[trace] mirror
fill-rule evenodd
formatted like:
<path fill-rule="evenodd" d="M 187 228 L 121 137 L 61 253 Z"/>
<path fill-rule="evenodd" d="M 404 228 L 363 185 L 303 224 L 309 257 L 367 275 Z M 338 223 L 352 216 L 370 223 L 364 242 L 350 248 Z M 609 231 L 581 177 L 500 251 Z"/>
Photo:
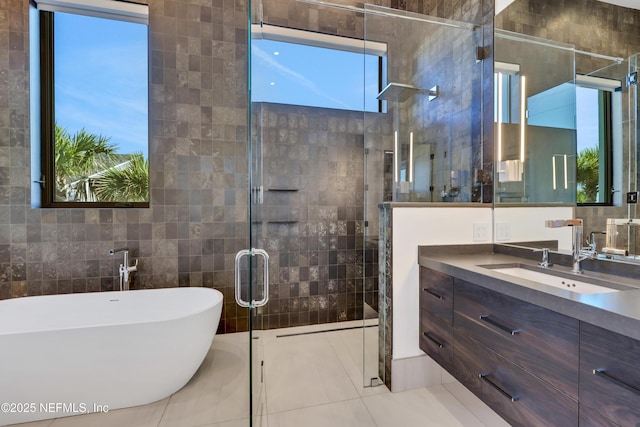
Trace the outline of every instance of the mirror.
<path fill-rule="evenodd" d="M 640 50 L 640 9 L 620 6 L 604 0 L 496 0 L 494 59 L 495 63 L 494 87 L 495 157 L 496 161 L 495 190 L 496 211 L 515 205 L 523 207 L 538 203 L 574 207 L 574 217 L 584 219 L 585 235 L 606 230 L 607 218 L 637 218 L 636 204 L 627 204 L 627 192 L 636 192 L 638 187 L 637 88 L 633 80 L 637 67 L 637 54 Z M 624 246 L 632 254 L 638 254 L 640 250 L 635 244 L 635 227 L 619 231 L 618 245 Z M 511 214 L 511 235 L 531 226 L 531 222 L 514 220 Z M 595 234 L 598 250 L 607 244 L 604 235 Z M 619 4 L 632 5 L 638 2 L 615 0 Z"/>

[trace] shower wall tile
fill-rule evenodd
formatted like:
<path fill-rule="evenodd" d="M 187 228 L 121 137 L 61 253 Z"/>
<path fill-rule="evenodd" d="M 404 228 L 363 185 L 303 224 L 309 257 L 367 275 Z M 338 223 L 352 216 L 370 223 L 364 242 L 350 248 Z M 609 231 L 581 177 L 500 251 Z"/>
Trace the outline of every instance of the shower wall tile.
<path fill-rule="evenodd" d="M 265 328 L 272 328 L 361 319 L 363 311 L 363 272 L 369 273 L 364 283 L 369 285 L 371 295 L 377 291 L 377 271 L 363 271 L 363 246 L 364 145 L 362 113 L 318 108 L 261 103 L 253 105 L 254 135 L 261 135 L 262 140 L 257 147 L 263 152 L 264 168 L 261 174 L 264 191 L 264 204 L 257 206 L 252 224 L 258 247 L 266 247 L 270 255 L 270 302 L 265 310 Z"/>
<path fill-rule="evenodd" d="M 129 246 L 132 258 L 139 259 L 139 271 L 134 274 L 132 289 L 178 286 L 205 286 L 218 288 L 224 295 L 224 307 L 219 333 L 247 330 L 249 312 L 234 305 L 234 258 L 236 251 L 248 247 L 247 206 L 247 108 L 246 65 L 247 43 L 246 2 L 199 0 L 156 0 L 149 2 L 150 16 L 149 148 L 151 171 L 151 200 L 149 209 L 32 209 L 30 197 L 29 60 L 29 1 L 7 1 L 5 19 L 0 19 L 0 298 L 47 294 L 112 291 L 118 286 L 117 269 L 121 259 L 107 255 L 110 247 Z M 275 224 L 261 226 L 267 249 L 276 253 L 272 281 L 275 302 L 267 315 L 268 325 L 281 326 L 357 318 L 363 299 L 356 297 L 363 287 L 375 298 L 375 262 L 362 264 L 363 208 L 363 134 L 366 128 L 361 115 L 325 113 L 317 117 L 295 108 L 286 117 L 284 140 L 270 134 L 272 146 L 280 150 L 267 153 L 280 167 L 272 176 L 273 184 L 296 183 L 301 189 L 289 208 L 283 208 L 287 195 L 274 196 L 266 214 L 274 218 L 299 221 L 297 225 Z M 363 15 L 306 5 L 293 0 L 265 0 L 263 22 L 354 37 L 364 35 Z M 404 9 L 419 7 L 412 2 L 381 0 L 377 4 Z M 389 122 L 373 124 L 370 132 L 391 135 Z M 316 167 L 315 183 L 301 172 Z M 280 114 L 275 114 L 272 127 L 279 126 Z M 367 273 L 365 281 L 359 280 L 362 267 Z M 367 259 L 377 257 L 367 248 Z M 362 6 L 350 0 L 343 3 Z"/>
<path fill-rule="evenodd" d="M 233 300 L 233 257 L 239 248 L 248 246 L 246 219 L 246 41 L 245 4 L 241 2 L 212 3 L 206 0 L 157 1 L 150 3 L 150 122 L 151 208 L 145 209 L 31 209 L 29 174 L 30 145 L 29 140 L 29 2 L 9 2 L 7 18 L 0 21 L 0 47 L 0 227 L 0 298 L 75 292 L 111 291 L 117 288 L 117 268 L 122 259 L 107 255 L 111 247 L 128 246 L 132 257 L 139 259 L 139 271 L 133 275 L 132 289 L 174 286 L 210 286 L 224 291 L 227 308 Z M 247 329 L 247 312 L 227 309 L 220 324 L 220 333 Z"/>

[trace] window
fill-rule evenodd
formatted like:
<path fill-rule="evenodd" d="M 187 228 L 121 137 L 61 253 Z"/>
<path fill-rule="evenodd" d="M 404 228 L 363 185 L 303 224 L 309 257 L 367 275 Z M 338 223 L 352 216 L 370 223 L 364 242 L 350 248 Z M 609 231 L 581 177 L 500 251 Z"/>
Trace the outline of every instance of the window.
<path fill-rule="evenodd" d="M 386 53 L 385 44 L 278 27 L 255 25 L 252 30 L 252 101 L 299 105 L 338 109 L 374 112 L 380 112 L 383 104 L 376 97 L 382 87 L 383 58 Z M 327 67 L 326 64 L 339 64 L 339 66 Z"/>
<path fill-rule="evenodd" d="M 496 61 L 494 65 L 495 70 L 494 77 L 494 122 L 519 124 L 520 120 L 519 109 L 520 111 L 520 68 L 518 64 L 513 64 Z"/>
<path fill-rule="evenodd" d="M 40 125 L 42 182 L 42 207 L 102 206 L 107 207 L 148 207 L 149 195 L 148 144 L 148 46 L 147 7 L 113 0 L 91 0 L 75 6 L 73 2 L 54 0 L 38 1 L 40 32 Z"/>
<path fill-rule="evenodd" d="M 614 114 L 613 102 L 620 102 L 619 91 L 621 87 L 620 81 L 595 77 L 578 75 L 576 79 L 576 122 L 577 156 L 576 174 L 577 184 L 577 203 L 583 205 L 591 205 L 598 204 L 609 205 L 613 204 L 614 178 L 613 172 L 614 134 L 613 118 Z"/>

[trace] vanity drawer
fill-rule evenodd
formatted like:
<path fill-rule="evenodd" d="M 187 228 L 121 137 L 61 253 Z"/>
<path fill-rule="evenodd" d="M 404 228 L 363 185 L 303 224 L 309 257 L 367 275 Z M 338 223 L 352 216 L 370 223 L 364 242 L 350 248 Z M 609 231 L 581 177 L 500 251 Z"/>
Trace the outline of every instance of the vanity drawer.
<path fill-rule="evenodd" d="M 452 323 L 453 297 L 453 277 L 424 267 L 420 267 L 420 307 L 426 310 L 450 324 Z"/>
<path fill-rule="evenodd" d="M 610 420 L 604 417 L 594 409 L 590 408 L 583 403 L 579 403 L 579 423 L 580 427 L 622 427 Z"/>
<path fill-rule="evenodd" d="M 421 310 L 420 325 L 420 348 L 433 359 L 444 368 L 450 371 L 453 366 L 453 328 L 441 319 L 437 317 L 425 310 Z"/>
<path fill-rule="evenodd" d="M 625 426 L 640 425 L 640 370 L 638 366 L 640 355 L 640 342 L 613 332 L 582 322 L 580 337 L 580 400 L 582 404 L 587 406 L 618 424 Z"/>
<path fill-rule="evenodd" d="M 456 327 L 454 331 L 455 338 L 454 347 L 454 375 L 474 393 L 512 425 L 521 426 L 578 426 L 578 401 L 563 393 L 468 337 Z"/>
<path fill-rule="evenodd" d="M 579 321 L 532 304 L 456 279 L 455 284 L 454 322 L 456 331 L 473 337 L 479 342 L 577 400 L 578 394 L 578 385 Z"/>

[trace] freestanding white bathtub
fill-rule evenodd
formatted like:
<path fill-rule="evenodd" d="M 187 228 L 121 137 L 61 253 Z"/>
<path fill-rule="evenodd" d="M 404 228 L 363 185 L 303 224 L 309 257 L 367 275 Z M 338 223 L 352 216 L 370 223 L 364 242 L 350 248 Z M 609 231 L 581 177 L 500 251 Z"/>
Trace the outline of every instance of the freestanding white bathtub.
<path fill-rule="evenodd" d="M 185 288 L 143 290 L 26 297 L 0 301 L 0 425 L 110 410 L 150 403 L 164 398 L 182 388 L 198 369 L 210 347 L 220 319 L 223 297 L 219 291 L 207 288 Z"/>

